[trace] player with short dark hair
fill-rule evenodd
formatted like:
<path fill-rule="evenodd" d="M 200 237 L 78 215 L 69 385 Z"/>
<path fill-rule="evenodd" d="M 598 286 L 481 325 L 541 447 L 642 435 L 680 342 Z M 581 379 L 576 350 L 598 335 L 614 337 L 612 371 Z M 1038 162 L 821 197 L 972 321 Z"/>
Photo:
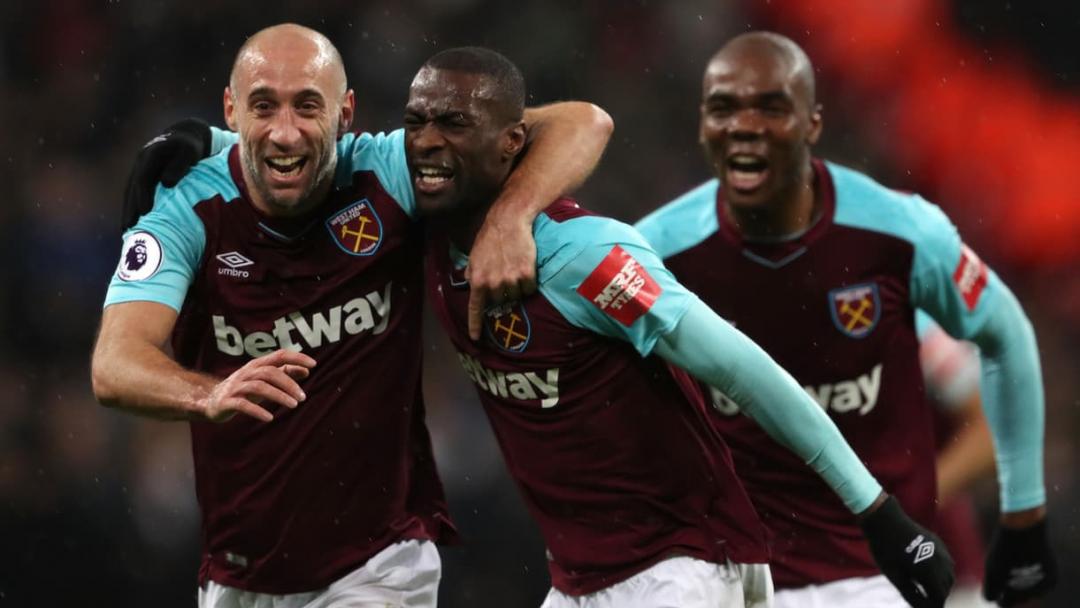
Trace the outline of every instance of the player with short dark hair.
<path fill-rule="evenodd" d="M 187 142 L 221 148 L 171 187 L 158 187 L 152 209 L 138 201 L 127 207 L 136 223 L 125 235 L 122 258 L 108 292 L 93 361 L 93 389 L 101 403 L 152 417 L 190 420 L 203 543 L 199 601 L 201 607 L 370 605 L 435 606 L 441 567 L 433 542 L 455 539 L 433 459 L 420 389 L 422 257 L 411 175 L 406 165 L 402 132 L 348 134 L 355 103 L 338 53 L 323 34 L 287 23 L 256 33 L 239 51 L 224 97 L 225 120 L 240 138 L 219 132 Z M 598 158 L 611 128 L 580 105 L 529 111 L 527 122 L 545 126 L 503 193 L 515 215 L 581 182 Z M 573 138 L 582 156 L 571 165 L 552 155 L 551 139 Z M 138 175 L 129 195 L 148 182 Z M 161 162 L 146 162 L 142 169 L 161 168 Z"/>
<path fill-rule="evenodd" d="M 768 606 L 771 602 L 765 533 L 734 474 L 726 446 L 708 420 L 704 398 L 684 371 L 672 369 L 669 362 L 743 397 L 749 413 L 823 477 L 852 513 L 859 513 L 883 564 L 891 564 L 900 585 L 921 589 L 939 606 L 951 584 L 951 560 L 933 535 L 907 518 L 893 499 L 887 498 L 816 404 L 767 355 L 675 281 L 646 242 L 628 225 L 589 213 L 567 198 L 555 200 L 534 222 L 540 293 L 488 308 L 480 341 L 468 338 L 469 254 L 482 220 L 521 151 L 526 137 L 519 115 L 524 92 L 499 75 L 516 70 L 508 60 L 486 49 L 464 48 L 444 51 L 422 66 L 413 81 L 404 114 L 408 163 L 417 181 L 417 207 L 430 226 L 427 287 L 436 316 L 450 336 L 464 370 L 475 384 L 509 468 L 546 541 L 552 585 L 544 607 L 619 608 L 627 606 Z M 908 546 L 918 548 L 922 559 L 911 561 Z"/>
<path fill-rule="evenodd" d="M 1018 302 L 998 277 L 960 239 L 946 215 L 920 197 L 887 189 L 860 173 L 811 156 L 822 129 L 822 110 L 815 100 L 813 69 L 805 53 L 793 41 L 772 33 L 754 32 L 737 36 L 716 53 L 705 70 L 700 115 L 700 141 L 715 177 L 640 221 L 637 226 L 679 279 L 726 319 L 764 347 L 815 398 L 882 483 L 922 523 L 932 525 L 935 510 L 934 435 L 920 371 L 913 311 L 923 308 L 952 335 L 978 343 L 983 360 L 982 399 L 996 446 L 1002 518 L 986 567 L 986 597 L 1007 605 L 1042 594 L 1055 583 L 1056 571 L 1047 541 L 1042 460 L 1044 406 L 1035 335 Z M 856 520 L 811 470 L 771 440 L 755 422 L 739 414 L 744 397 L 713 387 L 714 420 L 732 447 L 738 472 L 767 526 L 775 532 L 772 563 L 779 606 L 902 606 L 905 601 L 885 582 Z"/>

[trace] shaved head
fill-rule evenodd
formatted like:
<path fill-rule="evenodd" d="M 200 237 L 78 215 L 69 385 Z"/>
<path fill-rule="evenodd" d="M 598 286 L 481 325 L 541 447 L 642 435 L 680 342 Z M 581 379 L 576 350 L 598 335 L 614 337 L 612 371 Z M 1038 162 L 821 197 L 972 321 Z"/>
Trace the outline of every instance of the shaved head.
<path fill-rule="evenodd" d="M 247 40 L 237 53 L 223 99 L 226 123 L 240 134 L 240 159 L 248 191 L 256 208 L 270 215 L 289 216 L 302 214 L 318 205 L 331 187 L 337 160 L 337 140 L 351 125 L 355 102 L 354 92 L 348 90 L 341 56 L 332 43 L 320 32 L 288 22 L 263 29 Z"/>
<path fill-rule="evenodd" d="M 293 23 L 284 23 L 263 29 L 248 38 L 239 50 L 234 60 L 230 76 L 230 87 L 236 90 L 238 75 L 251 71 L 268 61 L 275 49 L 289 48 L 308 51 L 309 59 L 308 69 L 318 73 L 325 71 L 329 73 L 334 88 L 329 92 L 338 95 L 343 95 L 347 88 L 346 74 L 340 53 L 329 39 L 318 31 Z"/>
<path fill-rule="evenodd" d="M 805 97 L 811 107 L 816 103 L 816 88 L 813 67 L 809 58 L 801 47 L 788 37 L 771 32 L 753 31 L 736 36 L 723 46 L 710 60 L 708 72 L 720 67 L 718 63 L 728 64 L 729 62 L 742 63 L 748 58 L 767 59 L 784 65 L 786 76 Z"/>
<path fill-rule="evenodd" d="M 789 38 L 770 32 L 749 32 L 731 39 L 711 59 L 704 73 L 699 136 L 709 163 L 722 184 L 727 207 L 745 234 L 769 237 L 794 233 L 809 219 L 813 207 L 811 148 L 818 141 L 822 128 L 822 108 L 816 101 L 813 67 L 804 51 Z"/>

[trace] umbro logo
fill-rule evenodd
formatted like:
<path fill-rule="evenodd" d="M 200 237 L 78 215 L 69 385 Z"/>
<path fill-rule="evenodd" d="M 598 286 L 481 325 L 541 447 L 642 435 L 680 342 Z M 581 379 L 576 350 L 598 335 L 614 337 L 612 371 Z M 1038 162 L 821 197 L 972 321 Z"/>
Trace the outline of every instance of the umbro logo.
<path fill-rule="evenodd" d="M 236 251 L 226 253 L 215 256 L 217 259 L 231 268 L 238 268 L 254 264 L 254 262 Z"/>
<path fill-rule="evenodd" d="M 157 143 L 162 142 L 167 140 L 170 134 L 160 134 L 145 143 L 143 147 L 147 148 Z"/>
<path fill-rule="evenodd" d="M 242 278 L 247 278 L 250 272 L 240 269 L 247 266 L 254 265 L 254 261 L 235 251 L 217 255 L 216 259 L 226 266 L 218 269 L 218 274 Z"/>
<path fill-rule="evenodd" d="M 935 553 L 935 546 L 934 542 L 925 540 L 924 536 L 920 534 L 911 542 L 905 550 L 906 553 L 914 553 L 913 565 L 931 558 Z"/>
<path fill-rule="evenodd" d="M 1013 589 L 1018 590 L 1025 590 L 1033 587 L 1039 584 L 1044 579 L 1045 575 L 1041 563 L 1036 563 L 1029 565 L 1016 567 L 1010 570 L 1009 575 L 1008 586 Z"/>

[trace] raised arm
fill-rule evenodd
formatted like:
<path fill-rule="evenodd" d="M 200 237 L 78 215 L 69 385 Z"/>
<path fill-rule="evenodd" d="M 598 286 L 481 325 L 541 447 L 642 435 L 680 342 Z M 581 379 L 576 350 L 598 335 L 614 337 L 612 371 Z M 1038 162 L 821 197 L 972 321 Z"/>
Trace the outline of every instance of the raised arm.
<path fill-rule="evenodd" d="M 105 309 L 92 360 L 92 382 L 95 396 L 103 405 L 158 419 L 226 421 L 239 412 L 264 421 L 273 420 L 272 414 L 259 404 L 270 402 L 293 408 L 306 397 L 296 381 L 307 376 L 315 361 L 303 353 L 281 350 L 251 361 L 224 380 L 185 369 L 166 353 L 165 349 L 178 314 L 168 306 L 154 302 L 134 301 L 110 305 Z"/>
<path fill-rule="evenodd" d="M 480 337 L 484 307 L 489 303 L 517 299 L 536 290 L 536 250 L 532 235 L 532 226 L 537 214 L 559 197 L 572 191 L 581 185 L 597 165 L 613 130 L 613 123 L 609 115 L 597 106 L 584 102 L 561 102 L 534 108 L 527 108 L 525 113 L 528 141 L 526 152 L 506 183 L 500 196 L 490 210 L 470 252 L 468 279 L 470 283 L 469 332 L 473 340 Z"/>

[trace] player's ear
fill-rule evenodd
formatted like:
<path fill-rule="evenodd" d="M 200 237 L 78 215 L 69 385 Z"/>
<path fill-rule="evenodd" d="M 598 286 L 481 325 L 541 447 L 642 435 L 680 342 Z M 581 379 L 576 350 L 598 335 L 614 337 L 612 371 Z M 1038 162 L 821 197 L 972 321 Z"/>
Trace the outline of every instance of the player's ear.
<path fill-rule="evenodd" d="M 350 130 L 354 118 L 355 106 L 355 97 L 354 90 L 348 89 L 345 93 L 344 98 L 341 105 L 340 118 L 337 136 L 340 137 Z"/>
<path fill-rule="evenodd" d="M 821 135 L 823 127 L 823 108 L 821 104 L 815 104 L 810 116 L 810 129 L 807 138 L 807 145 L 815 145 L 818 141 Z"/>
<path fill-rule="evenodd" d="M 511 159 L 520 154 L 526 144 L 527 134 L 524 121 L 522 120 L 513 125 L 506 130 L 506 135 L 504 139 L 504 146 L 503 150 L 505 159 Z"/>
<path fill-rule="evenodd" d="M 226 124 L 231 131 L 237 131 L 236 118 L 235 114 L 236 110 L 235 105 L 235 99 L 229 86 L 225 86 L 223 97 L 224 116 Z"/>

